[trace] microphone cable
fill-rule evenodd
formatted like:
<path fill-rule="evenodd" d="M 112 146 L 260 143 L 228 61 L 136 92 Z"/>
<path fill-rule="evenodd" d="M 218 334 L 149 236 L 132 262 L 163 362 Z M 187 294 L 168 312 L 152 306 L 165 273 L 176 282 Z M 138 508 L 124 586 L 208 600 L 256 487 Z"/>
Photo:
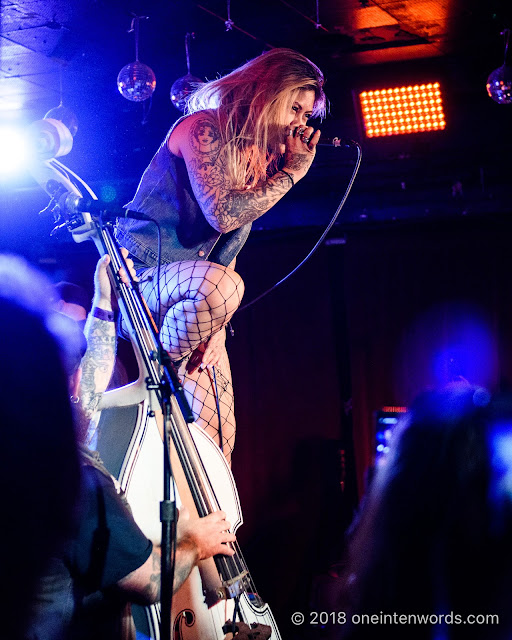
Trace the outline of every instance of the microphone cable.
<path fill-rule="evenodd" d="M 295 268 L 279 281 L 271 287 L 246 304 L 239 308 L 236 313 L 239 313 L 245 310 L 272 292 L 286 281 L 298 271 L 311 257 L 317 250 L 322 243 L 337 219 L 347 199 L 359 170 L 362 158 L 362 149 L 360 144 L 356 141 L 351 141 L 351 145 L 356 146 L 357 156 L 353 172 L 341 201 L 332 218 L 321 236 L 313 247 L 305 257 Z"/>

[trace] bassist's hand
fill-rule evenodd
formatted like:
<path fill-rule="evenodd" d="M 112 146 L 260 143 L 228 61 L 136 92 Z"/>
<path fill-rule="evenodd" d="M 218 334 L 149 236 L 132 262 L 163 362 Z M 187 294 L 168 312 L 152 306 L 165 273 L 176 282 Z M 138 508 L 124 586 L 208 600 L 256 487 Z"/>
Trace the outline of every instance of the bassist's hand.
<path fill-rule="evenodd" d="M 191 519 L 188 512 L 185 508 L 181 508 L 178 520 L 178 545 L 181 549 L 185 546 L 189 546 L 197 553 L 197 561 L 203 560 L 219 554 L 230 556 L 234 555 L 234 550 L 224 543 L 236 541 L 236 536 L 229 531 L 230 523 L 226 521 L 226 514 L 222 511 L 217 511 L 202 518 Z"/>
<path fill-rule="evenodd" d="M 99 260 L 97 264 L 94 276 L 94 295 L 93 306 L 99 307 L 105 310 L 112 311 L 112 288 L 107 268 L 110 263 L 110 257 L 104 254 Z M 137 281 L 137 278 L 133 262 L 128 256 L 128 250 L 122 247 L 120 250 L 125 260 L 132 278 Z M 129 280 L 123 268 L 120 268 L 119 275 L 122 282 L 129 285 Z"/>

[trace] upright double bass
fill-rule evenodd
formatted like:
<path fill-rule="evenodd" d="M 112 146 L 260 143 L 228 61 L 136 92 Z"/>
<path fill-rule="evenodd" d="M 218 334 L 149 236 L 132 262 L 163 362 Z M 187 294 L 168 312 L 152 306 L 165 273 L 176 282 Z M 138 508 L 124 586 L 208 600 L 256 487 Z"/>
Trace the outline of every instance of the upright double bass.
<path fill-rule="evenodd" d="M 219 509 L 225 510 L 234 533 L 243 522 L 235 481 L 223 454 L 212 439 L 190 419 L 190 412 L 170 360 L 161 345 L 157 329 L 135 282 L 130 277 L 127 285 L 117 275 L 122 267 L 130 274 L 113 234 L 113 227 L 99 207 L 89 207 L 101 212 L 96 216 L 84 210 L 84 202 L 97 199 L 90 187 L 55 158 L 70 151 L 72 144 L 71 134 L 61 122 L 48 119 L 33 123 L 31 134 L 37 145 L 38 159 L 32 167 L 32 175 L 52 198 L 48 210 L 53 212 L 58 228 L 68 228 L 76 242 L 92 239 L 100 255 L 110 256 L 110 273 L 123 319 L 133 345 L 139 368 L 139 377 L 136 382 L 104 395 L 103 407 L 132 407 L 134 415 L 132 426 L 116 424 L 117 434 L 110 438 L 110 445 L 122 449 L 118 469 L 111 469 L 125 491 L 136 520 L 148 537 L 156 542 L 160 500 L 163 494 L 163 465 L 158 465 L 163 443 L 172 442 L 170 457 L 180 502 L 200 518 Z M 171 640 L 223 640 L 231 637 L 228 621 L 266 624 L 272 627 L 271 640 L 281 640 L 271 609 L 259 596 L 237 543 L 229 543 L 235 552 L 233 556 L 220 556 L 201 562 L 174 597 L 170 622 Z M 161 619 L 169 613 L 156 605 L 145 609 L 149 637 L 160 640 Z M 159 420 L 161 406 L 167 407 L 168 421 Z M 110 451 L 100 452 L 107 463 Z"/>

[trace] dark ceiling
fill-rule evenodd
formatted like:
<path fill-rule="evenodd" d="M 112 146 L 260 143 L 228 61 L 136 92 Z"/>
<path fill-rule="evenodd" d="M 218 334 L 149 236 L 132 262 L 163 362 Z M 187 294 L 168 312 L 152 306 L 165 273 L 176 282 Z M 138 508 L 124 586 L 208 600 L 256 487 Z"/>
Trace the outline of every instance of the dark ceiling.
<path fill-rule="evenodd" d="M 332 111 L 321 127 L 325 133 L 360 140 L 364 152 L 362 168 L 338 224 L 508 212 L 512 106 L 495 104 L 484 91 L 487 75 L 503 63 L 503 27 L 511 26 L 509 2 L 488 0 L 261 0 L 257 2 L 206 0 L 202 2 L 159 0 L 136 2 L 76 0 L 3 0 L 1 11 L 0 56 L 0 119 L 28 124 L 59 104 L 62 84 L 62 103 L 74 111 L 80 124 L 72 152 L 62 160 L 101 193 L 113 188 L 121 200 L 131 196 L 139 177 L 171 123 L 180 115 L 168 99 L 171 84 L 186 73 L 185 34 L 194 33 L 190 46 L 191 73 L 205 80 L 228 71 L 268 48 L 278 46 L 294 47 L 312 58 L 325 71 Z M 442 132 L 365 140 L 353 98 L 356 90 L 420 81 L 439 81 L 443 88 L 447 127 Z M 344 149 L 320 149 L 308 179 L 303 181 L 283 205 L 260 220 L 259 228 L 325 225 L 336 208 L 353 168 L 354 153 Z M 135 59 L 134 34 L 128 32 L 133 14 L 147 17 L 140 25 L 140 60 L 153 68 L 158 82 L 153 98 L 143 103 L 127 102 L 116 89 L 118 70 Z M 2 182 L 4 221 L 18 216 L 29 195 L 37 193 L 42 203 L 45 197 L 28 175 L 11 183 Z M 233 27 L 227 31 L 228 4 Z"/>

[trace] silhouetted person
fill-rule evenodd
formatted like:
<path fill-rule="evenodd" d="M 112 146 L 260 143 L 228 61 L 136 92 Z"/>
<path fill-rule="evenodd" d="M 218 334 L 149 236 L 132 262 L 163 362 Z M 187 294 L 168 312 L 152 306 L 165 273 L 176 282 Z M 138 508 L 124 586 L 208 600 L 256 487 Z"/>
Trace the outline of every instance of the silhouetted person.
<path fill-rule="evenodd" d="M 38 583 L 51 556 L 56 553 L 72 530 L 80 476 L 80 467 L 64 363 L 66 359 L 58 337 L 61 327 L 58 317 L 47 315 L 52 286 L 23 261 L 11 256 L 0 256 L 0 427 L 2 435 L 2 461 L 0 465 L 0 489 L 2 493 L 2 524 L 0 536 L 0 570 L 4 587 L 0 601 L 1 621 L 0 635 L 11 640 L 23 637 Z"/>
<path fill-rule="evenodd" d="M 446 390 L 422 394 L 394 432 L 390 453 L 380 461 L 351 538 L 338 610 L 346 612 L 346 624 L 338 626 L 337 638 L 364 639 L 383 638 L 424 640 L 472 639 L 499 640 L 511 637 L 512 561 L 512 397 L 491 399 L 488 392 L 461 383 Z M 394 619 L 378 617 L 386 614 L 433 616 L 425 623 L 411 618 Z M 472 619 L 467 616 L 499 615 L 499 624 L 494 620 Z M 361 614 L 375 615 L 374 624 L 362 623 Z"/>

